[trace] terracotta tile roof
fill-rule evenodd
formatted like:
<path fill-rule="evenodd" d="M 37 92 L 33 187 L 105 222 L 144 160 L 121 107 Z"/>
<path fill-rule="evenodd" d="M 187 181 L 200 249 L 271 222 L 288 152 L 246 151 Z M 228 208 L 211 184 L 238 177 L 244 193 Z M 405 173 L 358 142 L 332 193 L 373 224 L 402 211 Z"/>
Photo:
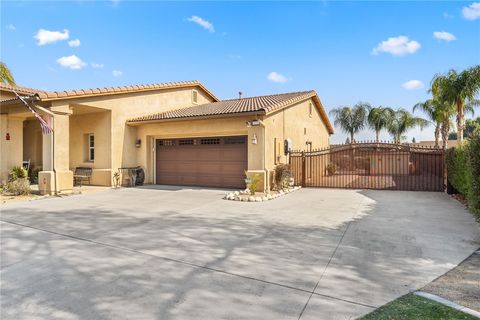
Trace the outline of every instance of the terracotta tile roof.
<path fill-rule="evenodd" d="M 158 113 L 138 117 L 128 120 L 129 123 L 135 123 L 153 121 L 158 121 L 172 119 L 177 119 L 197 117 L 235 114 L 239 114 L 253 112 L 267 114 L 310 98 L 313 98 L 330 133 L 333 133 L 333 129 L 320 101 L 315 91 L 307 91 L 278 94 L 237 99 L 227 100 L 189 107 Z"/>
<path fill-rule="evenodd" d="M 192 81 L 170 82 L 164 83 L 140 85 L 113 87 L 85 89 L 62 91 L 51 91 L 39 90 L 17 86 L 12 86 L 0 83 L 0 90 L 11 91 L 15 90 L 18 94 L 37 94 L 42 101 L 85 97 L 95 95 L 106 95 L 155 90 L 162 89 L 182 88 L 189 87 L 199 87 L 214 99 L 218 101 L 219 99 L 198 81 L 194 80 Z"/>

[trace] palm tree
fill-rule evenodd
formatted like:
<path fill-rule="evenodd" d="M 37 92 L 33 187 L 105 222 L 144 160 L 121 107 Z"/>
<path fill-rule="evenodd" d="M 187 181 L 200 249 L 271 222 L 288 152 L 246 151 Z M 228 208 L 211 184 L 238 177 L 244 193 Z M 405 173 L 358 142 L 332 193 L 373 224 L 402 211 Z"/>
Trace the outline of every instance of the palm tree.
<path fill-rule="evenodd" d="M 394 112 L 392 116 L 387 125 L 387 130 L 392 136 L 395 143 L 400 143 L 402 137 L 408 130 L 418 126 L 422 129 L 429 124 L 424 118 L 415 117 L 407 111 L 403 109 L 399 109 Z"/>
<path fill-rule="evenodd" d="M 334 124 L 339 127 L 345 132 L 350 134 L 350 142 L 355 143 L 354 135 L 358 132 L 365 127 L 365 123 L 367 111 L 369 105 L 365 103 L 359 102 L 353 108 L 348 106 L 341 107 L 331 110 L 329 114 L 334 117 Z"/>
<path fill-rule="evenodd" d="M 430 122 L 435 125 L 434 135 L 435 139 L 435 143 L 434 147 L 437 148 L 439 147 L 439 141 L 441 132 L 441 128 L 443 119 L 441 117 L 439 107 L 438 109 L 439 100 L 434 99 L 431 99 L 415 104 L 412 111 L 420 110 L 424 112 L 428 117 Z"/>
<path fill-rule="evenodd" d="M 419 109 L 426 113 L 430 120 L 430 122 L 435 124 L 435 147 L 439 147 L 439 138 L 441 134 L 443 149 L 447 149 L 448 140 L 448 136 L 451 125 L 451 120 L 456 110 L 455 106 L 440 100 L 435 97 L 424 102 L 418 103 L 414 106 L 413 111 Z"/>
<path fill-rule="evenodd" d="M 475 99 L 476 96 L 480 90 L 480 66 L 478 65 L 458 73 L 452 69 L 446 74 L 439 74 L 435 75 L 431 82 L 432 92 L 434 96 L 447 103 L 455 104 L 457 116 L 457 140 L 460 144 L 463 142 L 464 118 L 465 107 L 467 106 L 471 109 L 479 105 L 479 101 Z"/>
<path fill-rule="evenodd" d="M 4 62 L 0 62 L 0 82 L 14 86 L 15 85 L 16 85 L 15 81 L 9 69 Z"/>
<path fill-rule="evenodd" d="M 376 134 L 376 142 L 379 143 L 379 135 L 381 130 L 387 127 L 389 120 L 393 116 L 394 112 L 391 108 L 379 106 L 380 107 L 370 107 L 367 118 L 367 122 L 370 128 L 374 130 Z"/>

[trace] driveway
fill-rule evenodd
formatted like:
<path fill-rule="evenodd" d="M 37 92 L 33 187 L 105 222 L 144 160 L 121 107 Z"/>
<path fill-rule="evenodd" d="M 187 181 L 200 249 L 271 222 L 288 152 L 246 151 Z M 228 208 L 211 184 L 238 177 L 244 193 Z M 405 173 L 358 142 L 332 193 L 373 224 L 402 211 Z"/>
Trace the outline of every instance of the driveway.
<path fill-rule="evenodd" d="M 345 319 L 357 317 L 412 290 L 420 288 L 458 264 L 480 246 L 480 230 L 470 214 L 459 204 L 443 193 L 320 189 L 304 189 L 269 202 L 255 203 L 225 201 L 220 198 L 225 192 L 220 190 L 147 187 L 144 188 L 111 190 L 92 194 L 8 204 L 1 207 L 1 319 L 312 319 Z"/>

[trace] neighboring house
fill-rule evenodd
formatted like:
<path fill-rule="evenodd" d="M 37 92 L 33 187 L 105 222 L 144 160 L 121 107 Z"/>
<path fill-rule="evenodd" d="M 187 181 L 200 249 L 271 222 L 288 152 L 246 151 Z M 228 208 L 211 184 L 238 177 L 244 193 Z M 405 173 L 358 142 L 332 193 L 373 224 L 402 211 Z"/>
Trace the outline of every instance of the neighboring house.
<path fill-rule="evenodd" d="M 411 143 L 411 145 L 417 146 L 434 148 L 435 144 L 435 141 L 431 140 L 433 141 L 422 141 L 414 143 Z M 456 139 L 454 140 L 448 140 L 447 143 L 447 147 L 449 148 L 456 147 L 457 145 L 457 141 Z M 441 139 L 439 142 L 439 148 L 442 148 L 443 146 L 443 142 Z"/>
<path fill-rule="evenodd" d="M 42 167 L 39 177 L 39 189 L 45 193 L 72 189 L 73 171 L 76 167 L 93 167 L 92 184 L 108 186 L 112 185 L 112 176 L 119 168 L 140 166 L 145 169 L 145 183 L 244 188 L 245 170 L 249 175 L 259 173 L 263 178 L 263 189 L 270 189 L 270 180 L 275 164 L 288 162 L 284 147 L 284 140 L 289 139 L 294 150 L 325 147 L 329 145 L 329 135 L 333 133 L 333 128 L 315 91 L 308 91 L 220 101 L 217 97 L 198 81 L 187 81 L 161 84 L 51 92 L 0 84 L 1 114 L 1 178 L 5 181 L 12 166 L 21 164 L 23 160 L 31 160 L 31 167 Z M 13 89 L 33 106 L 52 127 L 54 132 L 50 134 L 41 134 L 39 122 L 14 94 Z"/>

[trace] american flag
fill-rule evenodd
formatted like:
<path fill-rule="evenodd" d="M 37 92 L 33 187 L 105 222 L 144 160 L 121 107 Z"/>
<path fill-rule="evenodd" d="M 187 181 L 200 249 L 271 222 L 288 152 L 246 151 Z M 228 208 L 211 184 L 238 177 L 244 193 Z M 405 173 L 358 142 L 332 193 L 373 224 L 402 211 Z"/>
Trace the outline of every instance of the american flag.
<path fill-rule="evenodd" d="M 25 101 L 25 99 L 19 95 L 14 91 L 15 94 L 34 115 L 39 121 L 40 123 L 41 129 L 43 134 L 48 134 L 53 132 L 53 128 L 50 125 L 35 109 L 31 107 L 27 101 Z"/>

